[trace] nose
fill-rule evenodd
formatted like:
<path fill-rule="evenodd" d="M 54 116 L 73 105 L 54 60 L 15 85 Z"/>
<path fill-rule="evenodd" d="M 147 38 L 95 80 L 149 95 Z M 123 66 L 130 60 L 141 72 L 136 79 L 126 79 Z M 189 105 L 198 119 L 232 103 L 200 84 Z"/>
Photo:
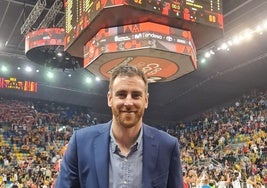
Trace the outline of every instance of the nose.
<path fill-rule="evenodd" d="M 130 106 L 133 105 L 133 99 L 131 95 L 129 94 L 128 94 L 124 101 L 124 105 L 126 106 Z"/>

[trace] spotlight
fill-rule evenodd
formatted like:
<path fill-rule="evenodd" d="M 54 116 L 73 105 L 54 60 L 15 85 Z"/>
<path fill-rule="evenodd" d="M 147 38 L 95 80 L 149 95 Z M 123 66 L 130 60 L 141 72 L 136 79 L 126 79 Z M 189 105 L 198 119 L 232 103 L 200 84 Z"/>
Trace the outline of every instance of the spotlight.
<path fill-rule="evenodd" d="M 32 70 L 32 68 L 28 66 L 25 68 L 26 73 L 27 72 L 31 72 Z"/>

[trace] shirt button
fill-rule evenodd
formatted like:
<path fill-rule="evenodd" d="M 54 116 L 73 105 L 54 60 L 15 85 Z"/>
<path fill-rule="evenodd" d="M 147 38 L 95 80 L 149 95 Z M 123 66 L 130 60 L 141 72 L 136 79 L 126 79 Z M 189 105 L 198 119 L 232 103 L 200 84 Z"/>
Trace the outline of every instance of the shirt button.
<path fill-rule="evenodd" d="M 126 157 L 124 160 L 126 163 L 128 161 Z"/>
<path fill-rule="evenodd" d="M 127 181 L 122 182 L 125 184 L 127 184 Z"/>

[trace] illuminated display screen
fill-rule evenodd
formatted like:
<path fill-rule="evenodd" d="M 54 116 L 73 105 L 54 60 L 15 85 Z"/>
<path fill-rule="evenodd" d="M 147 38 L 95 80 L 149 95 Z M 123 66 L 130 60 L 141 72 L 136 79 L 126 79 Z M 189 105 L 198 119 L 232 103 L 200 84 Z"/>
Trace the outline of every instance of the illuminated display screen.
<path fill-rule="evenodd" d="M 66 35 L 65 39 L 65 43 L 68 43 L 73 40 L 79 35 L 82 30 L 83 22 L 82 13 L 83 15 L 83 5 L 84 1 L 82 0 L 65 0 L 65 4 L 64 2 L 65 8 L 65 31 L 67 35 Z"/>
<path fill-rule="evenodd" d="M 129 64 L 134 65 L 143 70 L 146 74 L 150 82 L 164 82 L 173 80 L 197 69 L 196 51 L 191 32 L 151 22 L 142 22 L 142 23 L 106 28 L 102 29 L 91 39 L 84 45 L 84 67 L 94 74 L 102 79 L 109 79 L 110 74 L 117 65 L 124 64 Z"/>
<path fill-rule="evenodd" d="M 159 14 L 164 15 L 171 17 L 177 17 L 177 18 L 193 22 L 195 22 L 212 26 L 221 28 L 223 27 L 222 18 L 222 0 L 175 0 L 167 0 L 163 1 L 157 0 L 128 0 L 129 4 L 136 7 L 150 11 L 155 12 Z"/>
<path fill-rule="evenodd" d="M 122 5 L 127 7 L 131 6 L 144 11 L 152 12 L 158 15 L 162 16 L 166 16 L 171 18 L 175 18 L 193 23 L 197 23 L 217 28 L 223 29 L 222 1 L 223 0 L 113 0 L 109 1 L 105 0 L 98 1 L 94 0 L 65 0 L 66 22 L 66 27 L 65 46 L 67 49 L 70 44 L 80 36 L 84 29 L 86 29 L 102 10 L 120 6 Z M 111 17 L 107 17 L 105 21 L 107 24 L 111 20 L 116 18 Z M 119 16 L 124 16 L 122 15 L 116 14 Z M 84 41 L 85 44 L 88 41 Z"/>
<path fill-rule="evenodd" d="M 37 92 L 38 90 L 38 84 L 37 82 L 29 81 L 20 81 L 15 78 L 6 78 L 0 77 L 0 89 L 5 89 L 3 88 L 12 89 L 21 90 L 27 92 Z"/>
<path fill-rule="evenodd" d="M 52 46 L 56 45 L 57 46 L 64 45 L 64 38 L 65 32 L 63 28 L 43 28 L 45 29 L 41 29 L 28 33 L 25 40 L 25 53 L 29 52 L 28 51 L 37 47 L 48 46 Z"/>

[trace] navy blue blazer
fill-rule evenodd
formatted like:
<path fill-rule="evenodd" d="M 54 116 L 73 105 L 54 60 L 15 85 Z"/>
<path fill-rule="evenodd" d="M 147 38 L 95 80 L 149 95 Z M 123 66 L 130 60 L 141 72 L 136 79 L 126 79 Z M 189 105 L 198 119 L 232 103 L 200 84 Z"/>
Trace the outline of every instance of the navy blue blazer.
<path fill-rule="evenodd" d="M 56 183 L 56 188 L 108 188 L 109 184 L 109 147 L 111 122 L 106 123 L 85 128 L 75 131 L 71 138 L 61 164 L 60 171 Z M 183 188 L 182 170 L 181 169 L 180 156 L 177 139 L 164 132 L 144 124 L 143 125 L 143 161 L 142 184 L 142 188 Z"/>

